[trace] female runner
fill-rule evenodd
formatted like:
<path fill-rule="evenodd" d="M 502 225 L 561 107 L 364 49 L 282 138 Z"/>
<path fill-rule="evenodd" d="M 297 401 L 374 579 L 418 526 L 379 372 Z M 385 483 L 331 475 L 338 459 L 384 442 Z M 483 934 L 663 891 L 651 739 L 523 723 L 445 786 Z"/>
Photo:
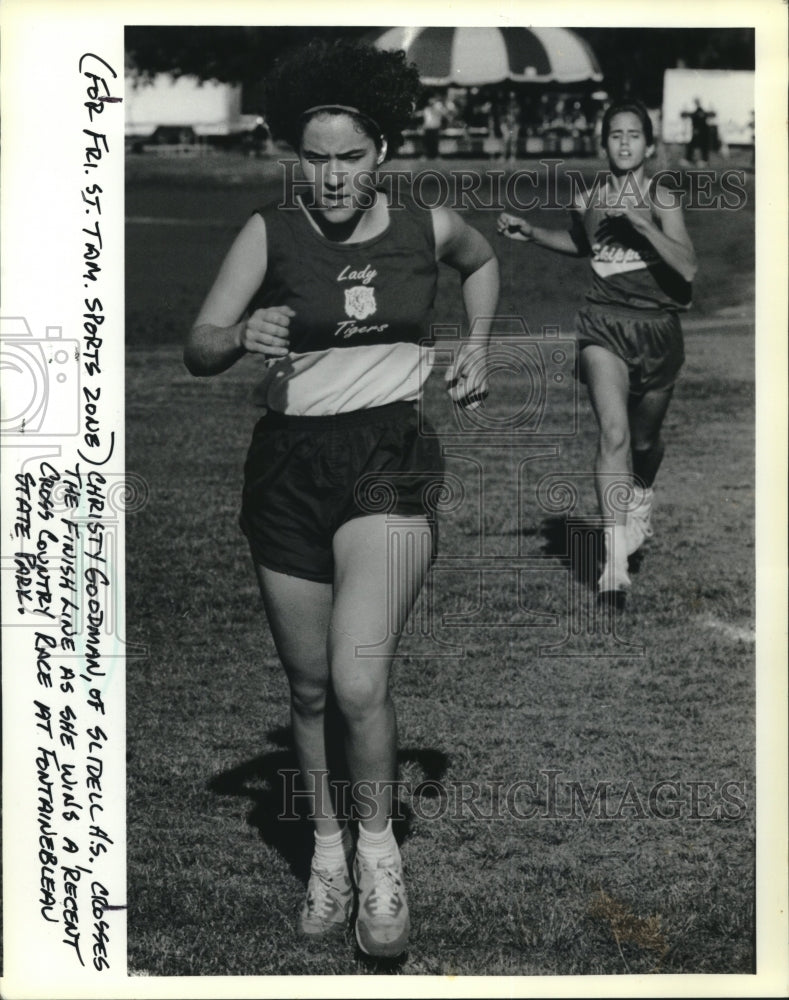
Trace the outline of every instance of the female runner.
<path fill-rule="evenodd" d="M 409 918 L 400 853 L 391 827 L 392 785 L 396 775 L 396 719 L 388 681 L 400 633 L 429 567 L 436 525 L 424 498 L 426 487 L 442 477 L 441 454 L 434 438 L 420 435 L 415 411 L 429 367 L 422 342 L 428 335 L 440 260 L 459 272 L 465 309 L 475 328 L 475 342 L 462 345 L 448 383 L 451 398 L 461 404 L 478 405 L 486 390 L 476 333 L 484 345 L 498 298 L 498 264 L 488 242 L 448 208 L 422 209 L 406 197 L 391 200 L 370 179 L 399 141 L 419 95 L 419 77 L 403 55 L 354 44 L 316 42 L 283 58 L 274 68 L 266 89 L 266 119 L 273 135 L 292 144 L 302 170 L 298 190 L 254 212 L 233 243 L 188 337 L 184 362 L 194 375 L 214 375 L 245 358 L 261 363 L 260 397 L 267 410 L 255 427 L 245 469 L 241 524 L 248 538 L 270 628 L 290 685 L 292 730 L 301 771 L 314 796 L 314 851 L 306 899 L 298 919 L 301 933 L 318 936 L 343 931 L 358 893 L 356 937 L 364 953 L 396 957 L 407 947 Z M 344 725 L 345 753 L 352 787 L 363 789 L 355 854 L 349 829 L 332 802 L 327 763 L 325 708 L 330 688 Z M 377 480 L 395 490 L 394 518 L 376 511 L 364 498 Z M 390 558 L 396 547 L 414 558 Z"/>
<path fill-rule="evenodd" d="M 602 514 L 612 517 L 613 530 L 605 532 L 605 563 L 597 585 L 602 594 L 625 592 L 631 586 L 627 559 L 652 533 L 653 486 L 665 450 L 660 432 L 684 356 L 683 338 L 678 314 L 689 307 L 697 260 L 685 226 L 679 196 L 646 176 L 646 162 L 654 142 L 651 120 L 644 105 L 629 99 L 609 106 L 602 121 L 602 138 L 611 171 L 604 185 L 578 197 L 572 207 L 572 227 L 567 231 L 539 228 L 506 212 L 499 217 L 498 231 L 511 239 L 532 241 L 540 246 L 572 256 L 591 256 L 592 285 L 576 318 L 581 377 L 587 386 L 599 429 L 594 481 Z M 629 503 L 616 502 L 625 484 Z"/>

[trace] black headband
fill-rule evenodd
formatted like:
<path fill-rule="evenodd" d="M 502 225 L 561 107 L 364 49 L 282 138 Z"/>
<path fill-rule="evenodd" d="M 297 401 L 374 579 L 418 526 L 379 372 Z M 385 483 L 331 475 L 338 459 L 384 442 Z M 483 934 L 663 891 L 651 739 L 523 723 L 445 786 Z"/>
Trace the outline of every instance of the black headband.
<path fill-rule="evenodd" d="M 383 133 L 380 127 L 376 121 L 368 115 L 355 107 L 338 104 L 325 104 L 311 107 L 302 112 L 302 118 L 321 111 L 338 112 L 344 112 L 355 116 L 368 124 L 376 134 L 380 135 L 382 140 L 384 139 Z"/>

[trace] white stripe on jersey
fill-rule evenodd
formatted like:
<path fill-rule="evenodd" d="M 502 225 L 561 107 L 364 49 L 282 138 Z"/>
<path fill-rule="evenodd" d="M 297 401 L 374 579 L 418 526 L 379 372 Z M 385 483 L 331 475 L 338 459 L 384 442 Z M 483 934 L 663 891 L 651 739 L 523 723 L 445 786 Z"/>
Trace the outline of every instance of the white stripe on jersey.
<path fill-rule="evenodd" d="M 594 272 L 604 278 L 614 274 L 630 272 L 645 269 L 647 265 L 641 256 L 627 261 L 605 261 L 593 258 L 590 262 Z"/>
<path fill-rule="evenodd" d="M 364 345 L 300 354 L 291 354 L 270 364 L 254 393 L 254 403 L 285 414 L 310 416 L 323 416 L 417 399 L 432 367 L 434 353 L 432 348 L 402 342 L 393 344 Z"/>

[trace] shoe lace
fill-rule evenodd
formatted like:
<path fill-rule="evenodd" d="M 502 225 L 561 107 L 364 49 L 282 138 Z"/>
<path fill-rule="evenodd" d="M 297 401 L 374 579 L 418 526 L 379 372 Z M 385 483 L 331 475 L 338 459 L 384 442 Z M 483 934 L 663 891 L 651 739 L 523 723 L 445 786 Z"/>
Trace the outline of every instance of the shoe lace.
<path fill-rule="evenodd" d="M 337 888 L 335 883 L 338 873 L 312 868 L 307 895 L 307 906 L 310 912 L 322 916 L 334 911 L 336 907 L 336 902 L 331 893 Z"/>
<path fill-rule="evenodd" d="M 367 900 L 366 906 L 374 916 L 388 915 L 395 916 L 401 907 L 400 895 L 402 887 L 402 882 L 398 871 L 390 867 L 383 867 L 375 869 L 375 882 L 374 887 Z"/>

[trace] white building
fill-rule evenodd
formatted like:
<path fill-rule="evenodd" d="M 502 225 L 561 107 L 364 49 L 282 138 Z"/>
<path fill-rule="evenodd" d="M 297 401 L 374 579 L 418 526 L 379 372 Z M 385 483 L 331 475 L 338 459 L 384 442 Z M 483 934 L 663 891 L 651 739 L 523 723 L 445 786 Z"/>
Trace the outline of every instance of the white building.
<path fill-rule="evenodd" d="M 691 136 L 691 125 L 686 115 L 693 110 L 697 99 L 703 109 L 714 115 L 721 141 L 727 145 L 751 145 L 753 141 L 754 87 L 754 72 L 741 70 L 698 70 L 682 68 L 666 70 L 664 77 L 662 124 L 662 136 L 665 143 L 687 143 Z"/>
<path fill-rule="evenodd" d="M 183 76 L 175 79 L 167 74 L 159 74 L 149 83 L 127 75 L 124 101 L 126 118 L 125 125 L 127 137 L 149 137 L 160 125 L 191 130 L 197 137 L 228 135 L 241 130 L 246 123 L 241 117 L 241 86 L 213 81 L 202 82 L 195 76 Z"/>

